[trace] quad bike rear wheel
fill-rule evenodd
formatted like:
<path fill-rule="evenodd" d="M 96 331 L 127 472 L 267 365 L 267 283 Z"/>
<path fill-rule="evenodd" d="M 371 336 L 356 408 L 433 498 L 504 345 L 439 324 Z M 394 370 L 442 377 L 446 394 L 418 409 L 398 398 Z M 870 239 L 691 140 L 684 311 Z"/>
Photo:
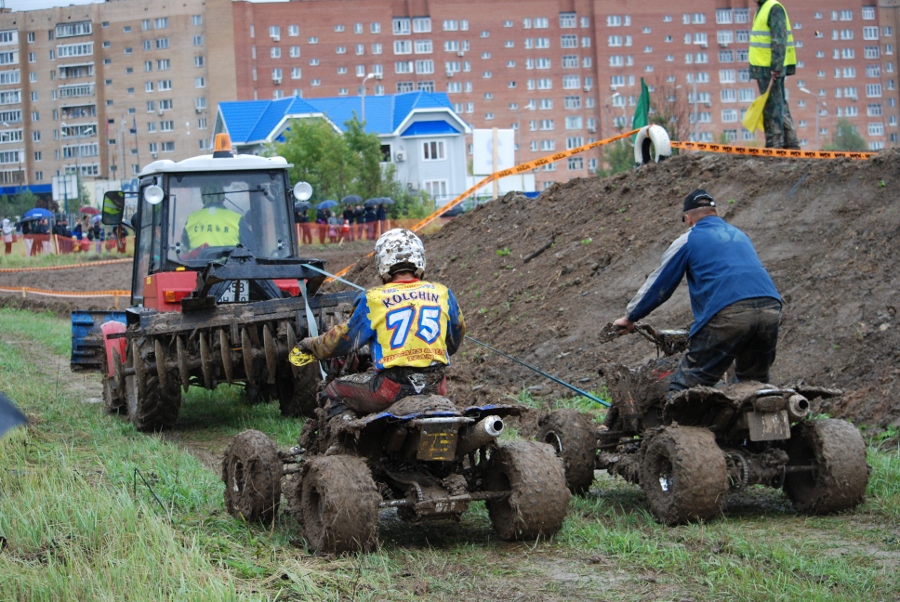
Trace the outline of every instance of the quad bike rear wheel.
<path fill-rule="evenodd" d="M 597 447 L 595 432 L 588 417 L 576 410 L 563 409 L 553 411 L 539 422 L 537 440 L 549 444 L 564 462 L 566 483 L 570 491 L 575 495 L 587 492 L 594 479 L 594 470 Z"/>
<path fill-rule="evenodd" d="M 232 517 L 247 521 L 271 522 L 277 512 L 280 502 L 283 465 L 274 442 L 259 430 L 247 430 L 236 436 L 226 448 L 223 461 L 222 477 L 225 484 L 224 497 L 227 511 Z"/>
<path fill-rule="evenodd" d="M 524 441 L 517 441 L 494 450 L 491 455 L 483 483 L 487 491 L 508 492 L 507 496 L 486 501 L 487 506 L 494 529 L 503 540 L 532 539 L 540 535 L 551 536 L 561 528 L 571 495 L 567 487 L 563 463 L 552 447 L 543 443 Z"/>
<path fill-rule="evenodd" d="M 128 352 L 129 358 L 125 361 L 133 367 L 135 373 L 126 378 L 126 398 L 130 420 L 139 431 L 157 431 L 172 426 L 176 422 L 181 403 L 181 392 L 177 373 L 170 371 L 165 375 L 165 381 L 161 383 L 157 370 L 150 367 L 155 361 L 154 342 L 142 337 L 132 342 Z"/>
<path fill-rule="evenodd" d="M 859 430 L 847 421 L 836 419 L 823 419 L 802 422 L 793 428 L 788 443 L 789 466 L 815 466 L 815 471 L 790 473 L 785 476 L 784 489 L 798 512 L 809 514 L 826 514 L 852 508 L 863 502 L 869 474 L 869 468 L 866 462 L 866 447 Z"/>
<path fill-rule="evenodd" d="M 672 525 L 698 520 L 709 520 L 721 514 L 726 493 L 728 489 L 726 464 L 724 455 L 716 443 L 713 433 L 705 428 L 671 426 L 664 429 L 650 439 L 641 463 L 640 474 L 640 484 L 647 498 L 651 512 L 659 522 Z"/>
<path fill-rule="evenodd" d="M 368 551 L 375 543 L 379 504 L 381 499 L 368 467 L 363 459 L 347 455 L 316 456 L 305 463 L 305 470 L 299 485 L 299 517 L 302 527 L 301 531 L 310 549 L 320 553 L 337 553 L 355 551 Z"/>

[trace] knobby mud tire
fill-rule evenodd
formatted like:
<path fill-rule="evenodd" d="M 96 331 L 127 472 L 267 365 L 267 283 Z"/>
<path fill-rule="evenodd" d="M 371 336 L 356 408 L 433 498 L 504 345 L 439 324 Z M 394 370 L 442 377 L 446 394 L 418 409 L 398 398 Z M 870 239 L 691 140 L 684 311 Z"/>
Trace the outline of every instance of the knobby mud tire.
<path fill-rule="evenodd" d="M 664 429 L 649 440 L 640 468 L 640 482 L 652 514 L 661 524 L 674 525 L 699 520 L 709 520 L 721 515 L 728 487 L 725 458 L 711 431 L 703 428 L 672 426 Z"/>
<path fill-rule="evenodd" d="M 540 442 L 517 441 L 492 451 L 484 481 L 486 491 L 508 491 L 509 495 L 499 499 L 488 500 L 486 504 L 495 531 L 504 540 L 532 539 L 541 535 L 550 537 L 561 528 L 571 495 L 567 487 L 563 463 L 551 446 Z"/>
<path fill-rule="evenodd" d="M 553 447 L 557 454 L 564 461 L 566 483 L 570 491 L 576 495 L 586 493 L 593 481 L 597 444 L 595 431 L 588 417 L 576 410 L 563 409 L 553 411 L 539 422 L 536 439 Z"/>
<path fill-rule="evenodd" d="M 824 419 L 801 422 L 793 428 L 788 444 L 789 466 L 801 466 L 816 465 L 817 469 L 813 472 L 799 472 L 785 476 L 784 489 L 798 512 L 816 515 L 831 513 L 853 508 L 863 501 L 869 475 L 869 468 L 866 462 L 866 449 L 864 441 L 858 429 L 847 421 L 836 419 Z"/>
<path fill-rule="evenodd" d="M 280 503 L 283 465 L 274 442 L 261 432 L 256 430 L 247 430 L 236 436 L 229 444 L 224 453 L 222 472 L 222 478 L 225 485 L 224 498 L 227 511 L 232 517 L 249 522 L 271 523 L 277 513 Z"/>
<path fill-rule="evenodd" d="M 368 467 L 361 458 L 345 455 L 316 456 L 306 462 L 304 472 L 298 487 L 299 499 L 297 506 L 302 533 L 310 550 L 320 553 L 337 553 L 370 550 L 376 542 L 376 528 L 381 498 Z"/>
<path fill-rule="evenodd" d="M 161 383 L 155 368 L 151 367 L 150 355 L 154 354 L 152 340 L 141 338 L 131 343 L 128 353 L 130 365 L 135 368 L 135 373 L 126 379 L 126 396 L 129 418 L 138 430 L 143 432 L 158 431 L 173 426 L 177 419 L 181 403 L 181 391 L 177 374 L 167 374 L 166 383 Z"/>

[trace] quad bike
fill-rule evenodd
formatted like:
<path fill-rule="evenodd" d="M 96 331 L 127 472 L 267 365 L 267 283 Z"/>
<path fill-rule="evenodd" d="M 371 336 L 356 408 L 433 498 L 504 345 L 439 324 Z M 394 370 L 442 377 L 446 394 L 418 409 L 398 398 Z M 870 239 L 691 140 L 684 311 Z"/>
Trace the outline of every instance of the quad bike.
<path fill-rule="evenodd" d="M 636 331 L 655 343 L 663 356 L 634 370 L 619 364 L 605 364 L 599 371 L 605 378 L 613 401 L 602 426 L 594 426 L 586 416 L 571 410 L 555 410 L 541 421 L 537 438 L 554 446 L 565 464 L 568 487 L 575 493 L 585 493 L 593 481 L 595 468 L 605 470 L 643 488 L 653 516 L 665 525 L 710 519 L 722 513 L 726 492 L 758 484 L 783 489 L 799 513 L 826 514 L 853 508 L 863 501 L 869 473 L 864 442 L 857 428 L 845 420 L 810 418 L 812 401 L 842 394 L 836 390 L 801 385 L 783 388 L 756 382 L 745 382 L 717 387 L 697 386 L 667 397 L 668 378 L 678 366 L 678 354 L 687 348 L 687 331 L 658 331 L 645 324 L 638 324 Z M 615 337 L 611 324 L 606 331 Z"/>
<path fill-rule="evenodd" d="M 361 416 L 348 411 L 330 418 L 321 408 L 317 419 L 306 423 L 297 448 L 280 453 L 273 442 L 259 431 L 248 430 L 238 435 L 227 447 L 222 467 L 227 511 L 241 520 L 270 522 L 278 511 L 282 491 L 311 551 L 330 553 L 370 549 L 375 543 L 379 510 L 395 507 L 400 518 L 414 523 L 434 519 L 458 520 L 472 502 L 485 500 L 495 532 L 506 541 L 552 535 L 561 527 L 570 497 L 563 468 L 551 445 L 523 440 L 500 445 L 497 440 L 504 427 L 503 417 L 520 414 L 519 406 L 491 405 L 458 409 L 449 399 L 436 395 L 416 395 L 401 399 L 382 412 Z"/>

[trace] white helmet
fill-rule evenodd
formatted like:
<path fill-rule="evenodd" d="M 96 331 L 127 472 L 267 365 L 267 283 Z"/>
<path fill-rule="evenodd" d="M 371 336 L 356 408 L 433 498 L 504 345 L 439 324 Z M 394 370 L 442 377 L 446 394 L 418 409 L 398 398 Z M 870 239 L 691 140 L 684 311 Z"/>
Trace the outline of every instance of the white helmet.
<path fill-rule="evenodd" d="M 415 272 L 416 277 L 423 278 L 426 262 L 424 246 L 420 239 L 411 231 L 407 229 L 391 229 L 380 236 L 375 246 L 375 252 L 376 270 L 383 281 L 388 282 L 393 274 L 404 269 Z"/>

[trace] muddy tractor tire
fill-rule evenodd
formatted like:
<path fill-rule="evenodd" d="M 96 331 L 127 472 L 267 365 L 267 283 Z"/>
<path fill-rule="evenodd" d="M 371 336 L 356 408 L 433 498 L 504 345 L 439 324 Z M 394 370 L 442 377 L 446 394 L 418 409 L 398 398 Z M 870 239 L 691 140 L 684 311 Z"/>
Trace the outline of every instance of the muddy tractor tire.
<path fill-rule="evenodd" d="M 484 479 L 485 490 L 509 492 L 507 496 L 485 502 L 495 531 L 503 540 L 520 540 L 552 535 L 560 529 L 566 514 L 571 495 L 567 487 L 563 463 L 551 446 L 539 442 L 517 441 L 494 450 L 491 455 Z"/>
<path fill-rule="evenodd" d="M 553 411 L 539 422 L 537 440 L 549 444 L 563 461 L 567 487 L 575 495 L 586 493 L 593 481 L 597 444 L 595 432 L 588 417 L 575 410 L 564 409 Z"/>
<path fill-rule="evenodd" d="M 174 371 L 167 373 L 162 383 L 155 367 L 155 355 L 153 342 L 143 337 L 131 343 L 126 364 L 133 368 L 134 374 L 126 377 L 126 396 L 129 418 L 139 431 L 158 431 L 172 426 L 176 422 L 181 404 L 181 393 L 178 376 Z"/>
<path fill-rule="evenodd" d="M 223 460 L 222 477 L 225 484 L 224 498 L 227 511 L 232 517 L 249 522 L 270 523 L 277 513 L 281 496 L 281 481 L 283 474 L 283 465 L 274 442 L 261 432 L 256 430 L 247 430 L 236 436 L 226 448 Z"/>
<path fill-rule="evenodd" d="M 640 470 L 640 484 L 647 498 L 650 511 L 659 522 L 669 525 L 674 525 L 699 520 L 713 519 L 721 514 L 728 486 L 726 465 L 724 455 L 716 443 L 713 433 L 703 428 L 672 426 L 664 429 L 650 439 L 642 460 Z"/>
<path fill-rule="evenodd" d="M 299 510 L 302 533 L 311 551 L 319 553 L 337 553 L 370 550 L 376 542 L 376 528 L 381 498 L 370 472 L 363 459 L 349 455 L 315 456 L 305 463 L 305 469 L 299 487 Z"/>
<path fill-rule="evenodd" d="M 303 417 L 316 419 L 315 410 L 318 406 L 318 400 L 317 389 L 321 376 L 318 362 L 314 362 L 305 366 L 293 369 L 286 369 L 284 375 L 279 375 L 280 385 L 278 395 L 279 405 L 282 416 L 296 418 Z"/>
<path fill-rule="evenodd" d="M 785 478 L 784 489 L 798 512 L 817 515 L 831 513 L 853 508 L 863 501 L 869 474 L 869 468 L 866 462 L 866 447 L 859 430 L 847 421 L 836 419 L 823 419 L 802 422 L 793 428 L 788 444 L 789 466 L 816 466 L 816 471 L 789 473 Z"/>

